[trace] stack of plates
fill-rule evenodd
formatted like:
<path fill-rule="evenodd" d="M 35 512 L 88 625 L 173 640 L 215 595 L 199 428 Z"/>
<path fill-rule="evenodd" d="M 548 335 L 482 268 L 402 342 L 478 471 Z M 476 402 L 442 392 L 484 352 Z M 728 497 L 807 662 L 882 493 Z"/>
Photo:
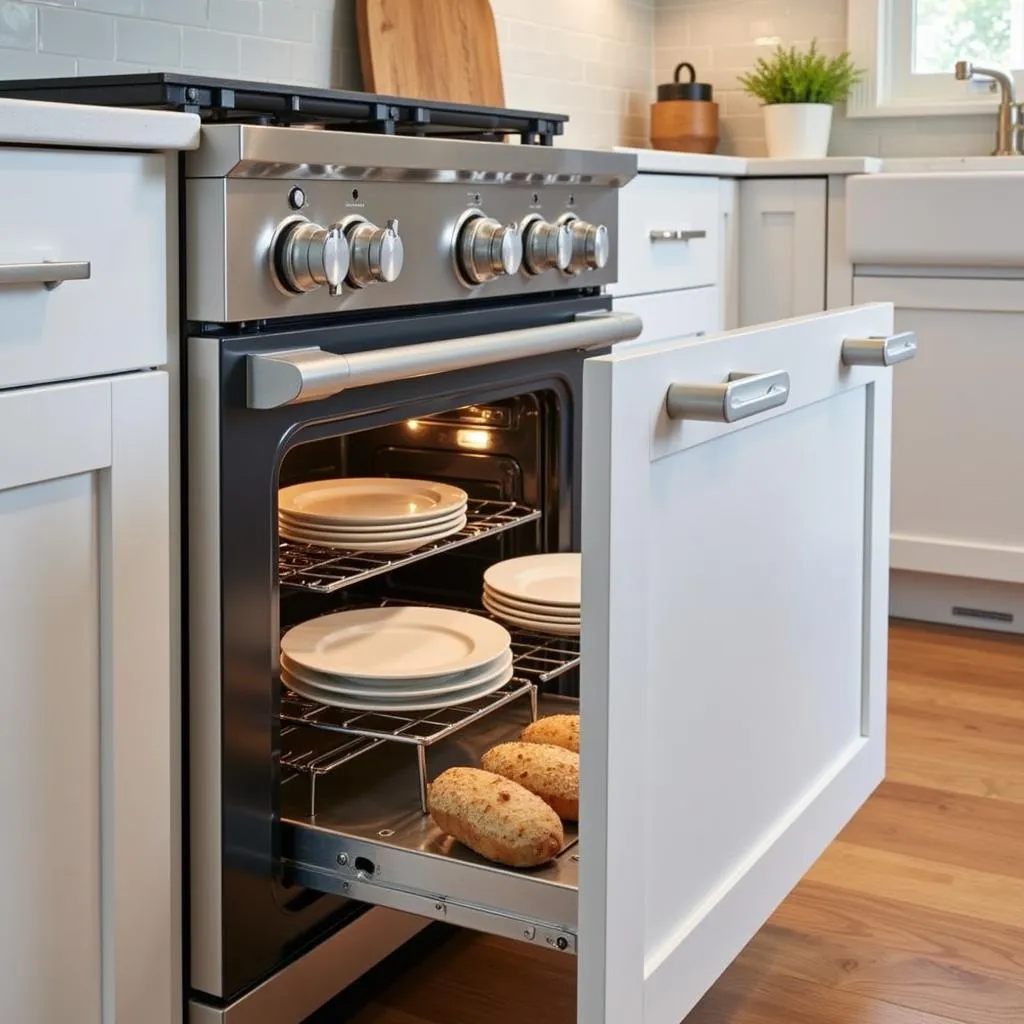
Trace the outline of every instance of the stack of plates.
<path fill-rule="evenodd" d="M 581 577 L 581 556 L 577 553 L 555 553 L 516 558 L 492 565 L 484 574 L 483 605 L 495 616 L 510 624 L 539 632 L 578 637 L 580 631 Z"/>
<path fill-rule="evenodd" d="M 365 712 L 409 712 L 435 709 L 489 695 L 507 683 L 513 675 L 510 635 L 502 625 L 479 615 L 441 608 L 412 606 L 352 610 L 327 615 L 303 623 L 286 632 L 281 643 L 281 679 L 295 694 L 329 705 Z"/>
<path fill-rule="evenodd" d="M 325 547 L 372 552 L 403 554 L 461 531 L 466 525 L 467 493 L 459 488 L 434 482 L 391 478 L 342 478 L 307 482 L 280 489 L 278 497 L 279 533 L 284 538 Z"/>

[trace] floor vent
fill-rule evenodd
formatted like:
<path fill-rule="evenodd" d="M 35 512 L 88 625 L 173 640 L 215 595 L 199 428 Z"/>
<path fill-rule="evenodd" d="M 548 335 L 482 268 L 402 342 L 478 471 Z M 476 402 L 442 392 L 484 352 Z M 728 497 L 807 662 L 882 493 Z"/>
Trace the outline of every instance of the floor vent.
<path fill-rule="evenodd" d="M 953 616 L 1005 623 L 1013 623 L 1015 616 L 1011 613 L 957 606 L 952 606 L 952 612 Z"/>

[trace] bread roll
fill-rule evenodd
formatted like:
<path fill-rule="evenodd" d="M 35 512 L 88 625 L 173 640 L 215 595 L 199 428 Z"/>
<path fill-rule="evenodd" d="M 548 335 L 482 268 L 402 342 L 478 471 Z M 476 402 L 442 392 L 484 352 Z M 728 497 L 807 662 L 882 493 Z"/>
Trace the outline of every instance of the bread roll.
<path fill-rule="evenodd" d="M 518 742 L 511 742 L 496 746 L 485 753 L 481 761 L 482 768 L 516 782 L 542 799 L 564 820 L 579 821 L 579 754 L 553 745 Z"/>
<path fill-rule="evenodd" d="M 580 732 L 579 715 L 560 714 L 541 718 L 524 729 L 520 737 L 521 742 L 539 744 L 549 744 L 578 753 L 580 748 Z"/>
<path fill-rule="evenodd" d="M 437 777 L 428 788 L 428 810 L 437 827 L 486 859 L 512 867 L 535 867 L 552 859 L 564 845 L 564 831 L 558 815 L 543 800 L 520 785 L 494 773 L 468 767 L 453 767 Z"/>

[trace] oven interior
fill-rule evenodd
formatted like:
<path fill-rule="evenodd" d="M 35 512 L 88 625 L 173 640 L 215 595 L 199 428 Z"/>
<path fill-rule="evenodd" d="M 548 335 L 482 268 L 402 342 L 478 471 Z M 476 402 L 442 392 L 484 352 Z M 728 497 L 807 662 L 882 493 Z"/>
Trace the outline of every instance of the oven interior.
<path fill-rule="evenodd" d="M 281 632 L 302 621 L 345 608 L 400 602 L 455 607 L 485 615 L 481 600 L 483 571 L 494 562 L 534 553 L 579 549 L 578 525 L 569 486 L 572 437 L 558 394 L 545 389 L 497 401 L 294 445 L 283 455 L 278 486 L 334 477 L 401 477 L 456 484 L 469 494 L 468 524 L 461 533 L 404 556 L 325 550 L 283 540 L 279 542 L 279 621 Z M 483 864 L 473 853 L 441 838 L 424 812 L 425 784 L 450 765 L 478 765 L 480 755 L 492 744 L 513 738 L 538 712 L 577 710 L 579 639 L 506 625 L 512 636 L 514 679 L 495 694 L 440 709 L 407 713 L 361 713 L 316 704 L 281 688 L 279 753 L 285 861 L 297 854 L 287 839 L 287 825 L 297 823 L 333 835 L 343 834 L 413 852 L 437 853 L 468 864 Z M 564 883 L 565 864 L 535 872 Z M 575 827 L 567 827 L 565 855 L 576 842 Z M 372 852 L 360 865 L 374 874 Z"/>

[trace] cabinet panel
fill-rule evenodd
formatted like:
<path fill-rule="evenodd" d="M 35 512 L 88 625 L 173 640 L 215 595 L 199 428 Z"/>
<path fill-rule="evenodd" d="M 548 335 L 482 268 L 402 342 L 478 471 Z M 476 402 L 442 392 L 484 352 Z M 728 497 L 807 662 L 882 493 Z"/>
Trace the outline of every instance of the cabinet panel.
<path fill-rule="evenodd" d="M 0 868 L 12 884 L 0 931 L 0 1019 L 65 1024 L 140 1021 L 168 1024 L 180 1018 L 177 892 L 171 870 L 177 839 L 171 784 L 176 769 L 170 670 L 169 512 L 167 375 L 147 374 L 0 393 L 0 428 L 7 440 L 0 456 L 0 573 L 4 596 L 0 638 L 9 666 L 8 713 L 0 727 L 3 803 L 12 827 L 0 852 Z"/>
<path fill-rule="evenodd" d="M 163 155 L 120 152 L 76 152 L 11 147 L 0 150 L 0 263 L 8 267 L 51 261 L 89 264 L 89 278 L 67 280 L 50 290 L 41 283 L 11 283 L 0 278 L 0 388 L 85 377 L 166 364 L 168 328 L 168 247 L 165 164 Z"/>
<path fill-rule="evenodd" d="M 590 424 L 601 424 L 584 437 L 583 510 L 582 764 L 579 1022 L 678 1023 L 742 948 L 883 777 L 891 370 L 842 367 L 843 339 L 891 333 L 892 307 L 875 306 L 681 343 L 636 347 L 588 361 L 584 386 Z M 672 384 L 722 386 L 731 375 L 787 371 L 788 402 L 732 423 L 670 418 L 666 398 Z"/>
<path fill-rule="evenodd" d="M 739 183 L 739 322 L 742 327 L 820 312 L 826 308 L 826 251 L 827 187 L 824 179 L 751 179 Z"/>
<path fill-rule="evenodd" d="M 637 339 L 616 345 L 617 351 L 651 342 L 709 335 L 722 330 L 720 291 L 717 287 L 701 288 L 650 295 L 615 298 L 613 307 L 616 311 L 633 312 L 643 319 L 643 331 Z"/>
<path fill-rule="evenodd" d="M 918 333 L 919 356 L 896 380 L 894 402 L 892 562 L 894 569 L 1012 583 L 1024 583 L 1024 523 L 1019 512 L 1024 498 L 1024 457 L 1020 444 L 1024 431 L 1018 384 L 1024 375 L 1024 282 L 863 278 L 856 280 L 857 301 L 885 299 L 895 302 L 897 328 Z"/>

